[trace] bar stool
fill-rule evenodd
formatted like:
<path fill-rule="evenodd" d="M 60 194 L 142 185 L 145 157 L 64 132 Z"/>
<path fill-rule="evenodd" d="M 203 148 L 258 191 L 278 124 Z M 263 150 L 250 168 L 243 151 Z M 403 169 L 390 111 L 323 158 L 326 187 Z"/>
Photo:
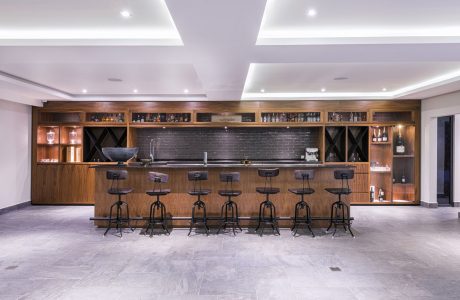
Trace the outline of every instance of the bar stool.
<path fill-rule="evenodd" d="M 116 224 L 116 229 L 120 234 L 120 239 L 122 236 L 122 224 L 126 223 L 131 230 L 131 232 L 135 230 L 130 226 L 129 207 L 127 201 L 122 201 L 121 197 L 130 193 L 134 190 L 130 188 L 125 188 L 119 187 L 119 181 L 128 179 L 128 172 L 125 170 L 108 170 L 106 174 L 106 178 L 112 181 L 111 186 L 108 190 L 108 194 L 113 195 L 117 195 L 118 198 L 117 201 L 112 204 L 110 208 L 109 223 L 104 235 L 105 236 L 112 227 L 112 223 Z M 126 219 L 123 219 L 122 207 L 126 205 Z M 116 216 L 114 220 L 112 217 L 113 207 L 116 207 Z"/>
<path fill-rule="evenodd" d="M 314 179 L 314 170 L 294 170 L 295 179 L 302 180 L 302 188 L 287 189 L 292 193 L 300 196 L 300 201 L 296 203 L 295 208 L 294 221 L 292 226 L 291 231 L 294 231 L 294 236 L 296 235 L 299 226 L 305 224 L 314 238 L 315 236 L 311 228 L 311 211 L 310 207 L 307 202 L 304 201 L 304 195 L 308 195 L 312 194 L 316 191 L 310 187 L 310 179 Z M 307 183 L 307 187 L 305 187 L 305 180 Z M 303 212 L 303 216 L 301 216 Z"/>
<path fill-rule="evenodd" d="M 272 178 L 279 175 L 279 171 L 278 167 L 273 169 L 258 169 L 258 175 L 265 178 L 265 183 L 264 187 L 256 187 L 256 190 L 258 193 L 266 195 L 265 201 L 261 202 L 259 210 L 258 227 L 257 225 L 256 232 L 257 232 L 262 224 L 262 230 L 260 234 L 262 236 L 264 232 L 265 225 L 271 225 L 272 228 L 279 236 L 280 234 L 276 217 L 276 209 L 274 204 L 270 201 L 269 196 L 280 192 L 280 189 L 272 187 Z"/>
<path fill-rule="evenodd" d="M 164 204 L 160 200 L 160 196 L 164 196 L 170 193 L 172 191 L 169 189 L 162 189 L 162 183 L 167 183 L 169 178 L 168 174 L 161 173 L 155 172 L 148 172 L 148 179 L 154 183 L 152 190 L 147 190 L 146 193 L 147 195 L 156 197 L 156 201 L 153 202 L 150 206 L 149 222 L 145 232 L 147 235 L 150 228 L 150 237 L 153 237 L 154 225 L 160 225 L 166 234 L 169 235 L 170 233 L 167 228 L 166 219 L 166 208 Z M 158 211 L 159 216 L 155 216 Z"/>
<path fill-rule="evenodd" d="M 343 169 L 339 170 L 334 170 L 334 178 L 338 180 L 339 178 L 341 181 L 341 188 L 325 188 L 326 191 L 333 194 L 338 195 L 338 201 L 334 202 L 331 207 L 331 217 L 329 226 L 326 231 L 327 233 L 334 224 L 334 231 L 332 237 L 334 237 L 337 229 L 337 225 L 343 225 L 345 231 L 349 231 L 352 237 L 355 237 L 351 229 L 350 214 L 350 210 L 348 205 L 341 200 L 341 195 L 348 195 L 352 193 L 352 191 L 349 187 L 349 179 L 354 179 L 354 170 L 350 169 Z M 345 209 L 346 211 L 346 218 L 345 215 Z M 340 215 L 340 210 L 341 212 L 341 218 Z"/>
<path fill-rule="evenodd" d="M 201 196 L 208 195 L 212 191 L 208 189 L 202 189 L 201 182 L 208 179 L 208 171 L 188 171 L 188 180 L 193 182 L 193 190 L 188 191 L 188 195 L 197 196 L 197 201 L 195 201 L 192 207 L 192 217 L 189 231 L 188 236 L 190 236 L 193 227 L 197 228 L 197 225 L 203 225 L 206 231 L 206 234 L 209 235 L 209 228 L 207 224 L 207 220 L 206 209 L 205 203 L 201 200 Z M 196 212 L 202 210 L 202 216 L 196 216 Z"/>
<path fill-rule="evenodd" d="M 221 182 L 226 182 L 225 190 L 219 190 L 218 192 L 219 196 L 228 197 L 227 201 L 223 205 L 221 209 L 221 216 L 223 219 L 223 221 L 217 232 L 218 235 L 221 229 L 226 229 L 227 225 L 232 225 L 233 234 L 236 235 L 235 231 L 235 227 L 238 227 L 241 232 L 242 230 L 239 223 L 239 217 L 237 204 L 232 200 L 232 197 L 236 197 L 243 193 L 239 190 L 233 190 L 233 182 L 240 182 L 240 172 L 221 172 L 219 176 Z"/>

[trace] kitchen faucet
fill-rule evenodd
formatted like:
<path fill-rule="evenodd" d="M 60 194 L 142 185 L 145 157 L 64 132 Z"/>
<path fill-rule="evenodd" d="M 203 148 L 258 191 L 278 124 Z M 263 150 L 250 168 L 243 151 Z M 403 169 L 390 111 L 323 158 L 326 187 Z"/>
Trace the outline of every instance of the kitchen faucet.
<path fill-rule="evenodd" d="M 154 139 L 151 139 L 150 141 L 149 148 L 149 152 L 150 160 L 153 162 L 155 158 L 154 159 L 155 149 L 153 145 Z"/>

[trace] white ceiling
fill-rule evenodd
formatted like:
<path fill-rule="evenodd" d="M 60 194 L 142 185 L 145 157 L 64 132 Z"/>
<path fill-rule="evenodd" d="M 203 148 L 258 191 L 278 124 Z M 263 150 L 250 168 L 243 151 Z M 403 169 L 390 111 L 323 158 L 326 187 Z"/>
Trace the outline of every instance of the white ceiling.
<path fill-rule="evenodd" d="M 47 0 L 0 0 L 0 99 L 39 105 L 41 100 L 166 100 L 339 99 L 420 99 L 454 91 L 460 89 L 460 17 L 460 2 L 451 0 L 439 2 L 428 0 L 385 1 L 369 0 L 323 0 L 319 1 L 295 0 L 137 0 L 99 1 Z M 122 10 L 129 10 L 133 15 L 126 19 L 119 16 Z M 309 18 L 305 12 L 315 8 L 317 15 Z M 107 78 L 120 78 L 122 82 L 111 82 Z M 348 77 L 348 80 L 332 80 L 336 77 Z"/>

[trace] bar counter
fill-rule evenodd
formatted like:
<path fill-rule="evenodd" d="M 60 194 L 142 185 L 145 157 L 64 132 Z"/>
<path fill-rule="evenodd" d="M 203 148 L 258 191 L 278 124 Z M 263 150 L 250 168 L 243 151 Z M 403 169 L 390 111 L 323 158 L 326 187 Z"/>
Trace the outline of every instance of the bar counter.
<path fill-rule="evenodd" d="M 102 227 L 106 226 L 107 222 L 96 219 L 108 217 L 110 207 L 117 199 L 107 193 L 112 181 L 106 179 L 106 170 L 117 169 L 126 169 L 129 173 L 128 179 L 120 182 L 120 186 L 134 188 L 133 192 L 125 198 L 129 204 L 130 216 L 138 219 L 149 216 L 150 204 L 156 199 L 147 195 L 145 191 L 153 188 L 153 183 L 148 180 L 148 172 L 155 171 L 169 174 L 169 182 L 162 187 L 171 189 L 171 193 L 161 198 L 166 207 L 167 216 L 182 217 L 173 221 L 173 225 L 179 227 L 188 226 L 189 222 L 183 218 L 190 218 L 192 205 L 197 200 L 186 192 L 193 188 L 193 183 L 187 180 L 187 172 L 194 170 L 209 170 L 209 179 L 202 182 L 202 187 L 211 189 L 212 193 L 204 197 L 206 205 L 208 217 L 216 217 L 220 216 L 221 207 L 227 199 L 218 195 L 218 190 L 225 189 L 225 183 L 219 181 L 219 173 L 223 171 L 234 172 L 240 172 L 241 176 L 240 182 L 234 183 L 232 188 L 241 190 L 243 194 L 233 199 L 237 204 L 240 217 L 257 217 L 260 203 L 264 200 L 264 196 L 256 192 L 256 187 L 263 187 L 265 183 L 264 178 L 258 177 L 257 168 L 280 168 L 280 174 L 272 179 L 272 186 L 280 188 L 281 192 L 270 197 L 275 205 L 277 217 L 293 217 L 295 205 L 299 200 L 299 196 L 290 193 L 287 189 L 302 187 L 302 181 L 294 179 L 294 169 L 315 169 L 315 176 L 311 183 L 311 187 L 315 190 L 314 194 L 305 197 L 311 208 L 313 217 L 329 217 L 331 204 L 337 200 L 335 196 L 325 191 L 325 187 L 341 187 L 341 182 L 333 177 L 334 170 L 341 168 L 355 168 L 355 165 L 347 164 L 312 164 L 288 161 L 267 162 L 256 162 L 249 164 L 242 164 L 238 162 L 227 162 L 223 161 L 211 162 L 205 165 L 201 162 L 183 162 L 178 161 L 169 163 L 159 162 L 145 166 L 138 163 L 132 163 L 120 166 L 109 164 L 101 164 L 92 167 L 96 169 L 95 184 L 95 224 Z M 360 184 L 360 174 L 356 174 L 354 179 L 350 181 L 351 190 Z M 246 219 L 241 220 L 242 226 L 253 226 L 257 222 L 253 219 Z M 287 220 L 280 220 L 280 227 L 289 227 L 292 223 Z M 318 227 L 327 226 L 327 221 L 314 222 L 313 226 Z M 145 226 L 145 221 L 138 221 L 131 223 L 137 227 Z M 348 204 L 350 200 L 345 197 L 344 202 Z"/>

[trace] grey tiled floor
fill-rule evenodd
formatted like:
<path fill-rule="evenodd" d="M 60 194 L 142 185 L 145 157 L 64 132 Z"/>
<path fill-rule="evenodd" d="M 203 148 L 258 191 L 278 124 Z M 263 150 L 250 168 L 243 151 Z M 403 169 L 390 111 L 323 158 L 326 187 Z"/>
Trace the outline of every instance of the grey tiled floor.
<path fill-rule="evenodd" d="M 333 299 L 460 299 L 460 225 L 457 208 L 426 209 L 419 207 L 352 207 L 356 220 L 353 226 L 357 236 L 356 240 L 342 233 L 334 239 L 315 228 L 318 237 L 313 239 L 306 235 L 294 239 L 288 230 L 281 230 L 281 236 L 258 236 L 245 231 L 234 238 L 231 234 L 187 237 L 187 230 L 174 230 L 171 236 L 155 236 L 151 239 L 140 234 L 140 229 L 120 239 L 112 235 L 102 238 L 103 229 L 96 229 L 88 219 L 92 214 L 93 207 L 56 207 L 35 206 L 0 216 L 0 299 Z M 329 267 L 339 267 L 342 271 L 331 271 Z"/>

